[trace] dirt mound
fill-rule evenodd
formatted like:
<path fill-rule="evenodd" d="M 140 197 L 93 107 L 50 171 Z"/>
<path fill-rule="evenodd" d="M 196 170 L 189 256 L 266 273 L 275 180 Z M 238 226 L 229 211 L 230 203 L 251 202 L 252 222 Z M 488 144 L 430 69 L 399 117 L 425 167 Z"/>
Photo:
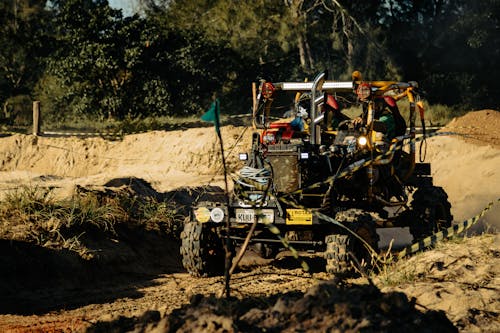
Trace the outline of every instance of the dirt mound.
<path fill-rule="evenodd" d="M 500 147 L 500 112 L 493 110 L 482 110 L 480 111 L 470 112 L 461 117 L 455 118 L 440 131 L 450 131 L 463 134 L 462 138 L 466 141 L 481 145 L 488 144 L 498 148 Z"/>
<path fill-rule="evenodd" d="M 149 332 L 295 332 L 299 331 L 382 332 L 418 331 L 427 332 L 500 332 L 498 305 L 500 301 L 498 275 L 500 268 L 500 240 L 498 235 L 483 235 L 440 243 L 438 247 L 397 263 L 376 276 L 372 284 L 368 284 L 366 279 L 346 281 L 332 280 L 317 283 L 304 291 L 296 290 L 287 292 L 274 289 L 271 294 L 251 296 L 249 289 L 233 291 L 241 296 L 229 300 L 198 294 L 191 296 L 188 303 L 164 315 L 157 311 L 147 311 L 132 317 L 121 316 L 113 320 L 100 320 L 89 328 L 88 332 L 128 331 Z M 269 274 L 271 280 L 266 282 L 261 278 L 252 278 L 255 288 L 261 290 L 268 287 L 287 275 L 278 270 L 275 275 Z M 240 275 L 233 276 L 233 283 L 238 285 Z M 203 278 L 200 284 L 207 284 Z"/>
<path fill-rule="evenodd" d="M 499 276 L 500 270 L 500 234 L 458 239 L 439 244 L 437 248 L 417 255 L 405 261 L 400 262 L 387 272 L 377 278 L 378 284 L 390 283 L 398 286 L 382 288 L 384 292 L 392 291 L 403 292 L 410 297 L 415 297 L 417 304 L 423 308 L 445 311 L 448 317 L 456 327 L 465 332 L 500 332 L 499 312 L 500 296 L 499 290 L 500 286 Z"/>
<path fill-rule="evenodd" d="M 411 331 L 432 332 L 456 332 L 457 330 L 446 317 L 443 311 L 429 311 L 423 312 L 416 309 L 413 301 L 408 299 L 404 293 L 398 292 L 383 293 L 374 285 L 352 285 L 340 284 L 337 280 L 320 283 L 309 289 L 306 293 L 294 292 L 283 294 L 271 299 L 248 298 L 243 300 L 233 299 L 218 299 L 213 296 L 207 297 L 195 295 L 189 304 L 173 311 L 171 315 L 156 323 L 151 323 L 144 328 L 144 316 L 137 318 L 136 326 L 142 326 L 143 331 L 180 332 L 291 332 L 303 331 L 326 332 L 330 331 L 349 332 L 381 332 Z M 103 332 L 114 326 L 109 323 L 98 323 L 87 332 Z M 114 323 L 121 327 L 122 320 Z"/>
<path fill-rule="evenodd" d="M 210 183 L 221 185 L 222 169 L 220 154 L 220 147 L 213 128 L 195 128 L 168 132 L 157 131 L 126 136 L 122 141 L 108 141 L 102 138 L 48 137 L 36 137 L 24 135 L 15 135 L 0 139 L 0 191 L 12 190 L 23 184 L 31 186 L 54 187 L 59 196 L 69 196 L 73 193 L 75 186 L 103 185 L 114 179 L 140 177 L 150 184 L 156 191 L 163 192 L 185 186 L 194 186 Z M 237 158 L 239 152 L 247 150 L 251 136 L 248 127 L 225 126 L 222 131 L 229 170 L 241 167 L 241 163 Z"/>
<path fill-rule="evenodd" d="M 500 196 L 500 172 L 497 168 L 500 164 L 500 112 L 491 110 L 484 110 L 469 113 L 450 122 L 441 132 L 453 132 L 459 135 L 449 134 L 428 139 L 426 147 L 426 161 L 431 163 L 432 174 L 435 184 L 444 188 L 452 205 L 452 213 L 456 222 L 461 222 L 478 214 L 490 202 L 495 202 Z M 478 225 L 474 227 L 473 231 L 478 232 L 500 230 L 500 206 L 498 202 L 483 218 Z"/>
<path fill-rule="evenodd" d="M 112 237 L 88 233 L 81 237 L 81 242 L 96 252 L 94 258 L 85 260 L 72 251 L 64 249 L 53 249 L 21 241 L 0 239 L 0 262 L 2 269 L 0 276 L 0 313 L 19 314 L 45 313 L 50 310 L 62 308 L 71 309 L 85 304 L 90 301 L 84 297 L 86 289 L 99 288 L 106 285 L 123 283 L 123 282 L 140 284 L 150 280 L 152 276 L 162 273 L 183 272 L 180 257 L 171 254 L 177 253 L 180 245 L 177 241 L 163 237 L 157 233 L 143 230 L 134 230 L 120 227 L 116 229 L 116 234 Z M 109 302 L 115 300 L 117 296 L 107 295 L 94 296 L 92 302 Z"/>
<path fill-rule="evenodd" d="M 24 237 L 34 230 L 29 222 L 5 225 L 0 229 L 0 265 L 3 269 L 0 279 L 0 313 L 41 313 L 57 308 L 63 304 L 65 308 L 77 307 L 88 300 L 77 297 L 73 300 L 68 299 L 68 294 L 90 287 L 94 288 L 103 284 L 123 283 L 123 281 L 139 283 L 159 274 L 183 272 L 179 250 L 180 244 L 179 237 L 180 227 L 188 213 L 188 209 L 194 200 L 211 196 L 220 196 L 223 192 L 222 188 L 211 186 L 201 186 L 190 188 L 182 188 L 164 193 L 158 193 L 144 179 L 133 178 L 116 178 L 109 181 L 103 186 L 77 187 L 77 194 L 85 196 L 90 194 L 100 202 L 105 202 L 121 196 L 127 196 L 131 202 L 153 199 L 160 201 L 166 200 L 175 212 L 175 225 L 168 232 L 159 227 L 149 228 L 147 224 L 120 222 L 113 226 L 112 230 L 101 230 L 91 224 L 77 230 L 79 247 L 84 248 L 87 255 L 83 256 L 72 246 L 68 248 L 61 248 L 64 244 L 47 241 L 43 244 Z M 51 290 L 53 297 L 40 299 L 39 294 L 31 292 L 42 289 Z M 114 297 L 104 296 L 98 298 L 106 302 L 113 301 Z M 69 230 L 59 231 L 68 240 Z"/>

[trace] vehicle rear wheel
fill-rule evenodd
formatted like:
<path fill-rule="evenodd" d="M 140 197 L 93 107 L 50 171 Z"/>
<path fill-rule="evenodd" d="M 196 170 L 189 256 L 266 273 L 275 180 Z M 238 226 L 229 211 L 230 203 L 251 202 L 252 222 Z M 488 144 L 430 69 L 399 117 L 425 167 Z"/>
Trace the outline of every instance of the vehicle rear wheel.
<path fill-rule="evenodd" d="M 184 267 L 192 276 L 203 277 L 223 274 L 225 266 L 225 253 L 223 239 L 218 235 L 216 227 L 210 223 L 201 223 L 190 221 L 185 223 L 183 232 L 181 234 L 181 245 L 180 252 L 182 256 L 182 262 Z"/>
<path fill-rule="evenodd" d="M 434 186 L 419 188 L 413 195 L 413 199 L 411 204 L 412 212 L 412 218 L 410 222 L 410 231 L 415 241 L 420 240 L 437 232 L 445 229 L 451 226 L 453 218 L 451 214 L 451 205 L 448 201 L 448 197 L 443 188 Z"/>

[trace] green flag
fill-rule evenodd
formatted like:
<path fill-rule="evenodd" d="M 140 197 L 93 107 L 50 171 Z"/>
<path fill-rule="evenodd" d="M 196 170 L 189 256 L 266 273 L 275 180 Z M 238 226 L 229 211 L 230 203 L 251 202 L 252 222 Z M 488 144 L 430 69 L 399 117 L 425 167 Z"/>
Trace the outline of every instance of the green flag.
<path fill-rule="evenodd" d="M 209 122 L 213 122 L 216 130 L 217 134 L 220 134 L 220 110 L 219 101 L 217 98 L 211 105 L 207 112 L 205 113 L 201 116 L 201 120 Z"/>

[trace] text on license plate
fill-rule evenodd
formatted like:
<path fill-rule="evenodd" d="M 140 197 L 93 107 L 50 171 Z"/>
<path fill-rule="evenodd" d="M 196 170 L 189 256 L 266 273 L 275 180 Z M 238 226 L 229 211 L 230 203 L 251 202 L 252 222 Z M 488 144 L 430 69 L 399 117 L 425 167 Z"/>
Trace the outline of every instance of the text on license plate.
<path fill-rule="evenodd" d="M 259 223 L 270 223 L 274 222 L 274 211 L 271 209 L 263 209 L 259 210 L 251 209 L 235 209 L 236 217 L 236 221 L 240 223 L 253 223 L 256 215 L 257 215 Z"/>

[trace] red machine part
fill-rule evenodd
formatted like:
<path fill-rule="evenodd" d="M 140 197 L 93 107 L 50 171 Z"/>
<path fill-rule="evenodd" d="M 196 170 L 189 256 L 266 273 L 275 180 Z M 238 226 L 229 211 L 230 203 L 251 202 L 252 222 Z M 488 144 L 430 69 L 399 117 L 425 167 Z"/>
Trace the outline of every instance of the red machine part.
<path fill-rule="evenodd" d="M 290 123 L 277 122 L 275 123 L 271 123 L 269 128 L 264 131 L 261 136 L 261 143 L 268 145 L 271 144 L 275 144 L 279 143 L 283 141 L 289 141 L 293 137 L 294 131 Z"/>
<path fill-rule="evenodd" d="M 262 95 L 265 98 L 263 99 L 267 99 L 271 98 L 274 93 L 275 89 L 274 85 L 270 82 L 264 82 L 261 89 Z"/>

